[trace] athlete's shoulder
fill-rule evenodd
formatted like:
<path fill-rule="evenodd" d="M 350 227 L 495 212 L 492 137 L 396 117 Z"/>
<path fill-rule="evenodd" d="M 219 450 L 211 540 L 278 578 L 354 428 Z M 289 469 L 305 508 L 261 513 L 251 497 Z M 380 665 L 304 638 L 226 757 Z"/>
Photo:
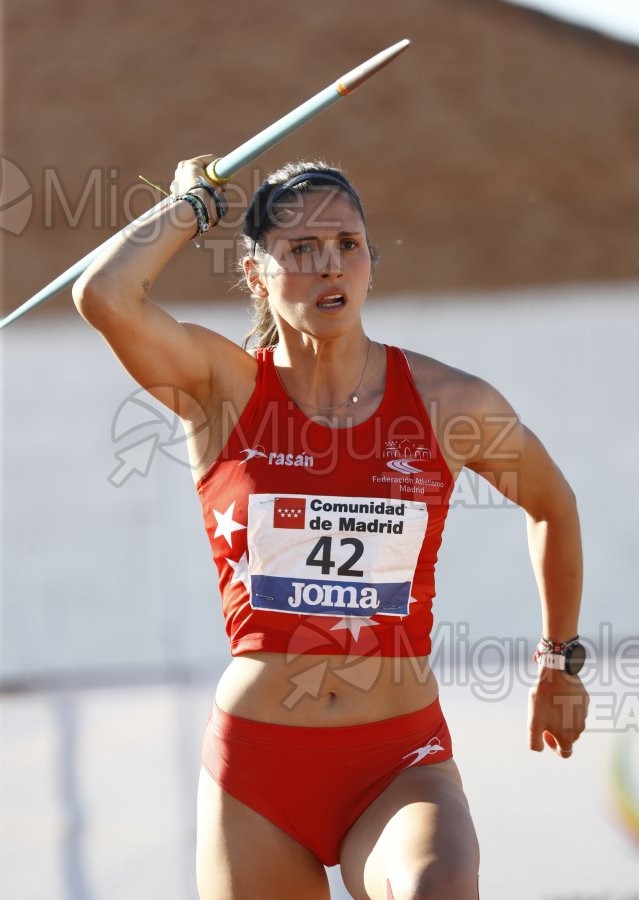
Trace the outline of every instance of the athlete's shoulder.
<path fill-rule="evenodd" d="M 470 373 L 434 358 L 411 350 L 404 350 L 413 379 L 419 391 L 426 390 L 430 396 L 445 394 L 471 393 L 480 392 L 485 382 L 480 378 Z"/>
<path fill-rule="evenodd" d="M 499 391 L 481 377 L 433 358 L 413 351 L 404 350 L 417 389 L 424 400 L 439 402 L 452 411 L 469 414 L 482 412 L 502 406 L 507 403 Z"/>

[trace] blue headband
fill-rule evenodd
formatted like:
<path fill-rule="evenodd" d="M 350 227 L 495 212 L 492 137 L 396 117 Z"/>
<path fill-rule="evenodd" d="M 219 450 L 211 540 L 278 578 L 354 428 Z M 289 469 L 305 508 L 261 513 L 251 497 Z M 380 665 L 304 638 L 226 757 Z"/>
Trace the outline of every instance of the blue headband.
<path fill-rule="evenodd" d="M 278 187 L 269 197 L 267 205 L 271 205 L 277 202 L 286 191 L 301 183 L 308 182 L 312 184 L 320 182 L 335 184 L 352 195 L 352 191 L 344 181 L 328 173 L 320 172 L 310 172 L 295 176 L 290 179 Z"/>
<path fill-rule="evenodd" d="M 257 238 L 260 234 L 267 218 L 274 205 L 278 202 L 287 191 L 302 183 L 335 185 L 351 197 L 357 209 L 361 212 L 361 202 L 349 184 L 343 180 L 327 172 L 311 171 L 294 176 L 274 189 L 268 197 L 254 230 L 253 246 L 252 251 L 254 255 L 257 244 Z M 261 187 L 266 187 L 270 183 L 265 181 Z"/>

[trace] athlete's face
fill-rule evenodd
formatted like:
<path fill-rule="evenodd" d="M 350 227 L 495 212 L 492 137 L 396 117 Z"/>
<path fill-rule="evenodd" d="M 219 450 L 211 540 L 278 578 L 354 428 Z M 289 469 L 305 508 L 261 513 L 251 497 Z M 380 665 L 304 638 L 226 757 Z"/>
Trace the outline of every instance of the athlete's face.
<path fill-rule="evenodd" d="M 346 332 L 358 322 L 362 306 L 368 291 L 371 273 L 371 258 L 364 224 L 359 213 L 345 194 L 334 187 L 320 187 L 306 193 L 298 193 L 295 199 L 278 213 L 278 224 L 266 234 L 266 251 L 259 267 L 259 288 L 268 299 L 274 318 L 280 329 L 287 328 L 319 336 L 327 336 Z"/>

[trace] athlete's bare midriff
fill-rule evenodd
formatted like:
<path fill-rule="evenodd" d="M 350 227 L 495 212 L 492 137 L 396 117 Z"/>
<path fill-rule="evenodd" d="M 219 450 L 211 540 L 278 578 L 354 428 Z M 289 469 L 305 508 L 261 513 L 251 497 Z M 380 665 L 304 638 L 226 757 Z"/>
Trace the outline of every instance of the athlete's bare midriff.
<path fill-rule="evenodd" d="M 430 668 L 427 657 L 367 657 L 303 654 L 289 660 L 286 655 L 274 653 L 251 653 L 234 658 L 220 679 L 216 693 L 216 703 L 224 712 L 257 721 L 309 727 L 345 726 L 361 724 L 414 712 L 430 704 L 438 695 L 437 681 Z"/>

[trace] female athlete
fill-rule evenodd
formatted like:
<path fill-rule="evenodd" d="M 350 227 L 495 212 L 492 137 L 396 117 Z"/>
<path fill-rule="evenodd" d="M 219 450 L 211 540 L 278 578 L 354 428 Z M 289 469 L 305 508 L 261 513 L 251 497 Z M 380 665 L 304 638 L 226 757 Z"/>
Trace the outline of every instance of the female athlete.
<path fill-rule="evenodd" d="M 149 298 L 149 288 L 174 254 L 224 215 L 224 193 L 205 179 L 205 167 L 214 157 L 203 156 L 179 163 L 170 203 L 134 227 L 75 283 L 74 298 L 81 315 L 100 332 L 133 378 L 182 417 L 188 436 L 190 457 L 219 579 L 232 660 L 220 680 L 204 740 L 198 803 L 197 878 L 201 900 L 328 900 L 325 866 L 340 865 L 346 887 L 356 900 L 477 900 L 479 847 L 429 662 L 435 564 L 454 480 L 465 466 L 480 474 L 526 511 L 531 558 L 541 598 L 543 637 L 536 652 L 540 676 L 530 695 L 530 749 L 549 747 L 565 758 L 584 727 L 588 699 L 578 675 L 581 649 L 576 635 L 582 577 L 579 527 L 574 494 L 538 439 L 521 423 L 506 400 L 485 381 L 415 352 L 388 346 L 366 335 L 361 318 L 375 260 L 359 196 L 340 171 L 319 163 L 292 164 L 266 178 L 249 204 L 244 220 L 242 275 L 258 312 L 249 350 L 204 327 L 178 322 Z"/>

